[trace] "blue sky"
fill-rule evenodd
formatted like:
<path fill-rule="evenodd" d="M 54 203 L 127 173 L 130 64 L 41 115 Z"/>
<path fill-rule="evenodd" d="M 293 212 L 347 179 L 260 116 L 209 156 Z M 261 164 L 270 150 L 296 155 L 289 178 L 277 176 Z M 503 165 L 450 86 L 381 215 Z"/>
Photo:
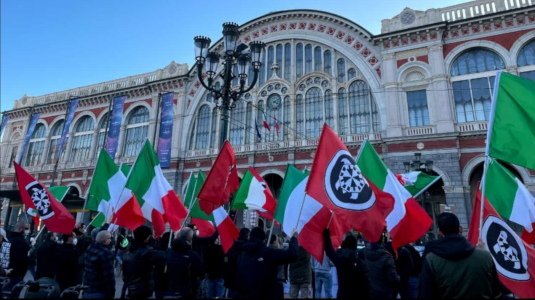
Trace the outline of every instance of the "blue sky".
<path fill-rule="evenodd" d="M 391 18 L 407 7 L 417 10 L 444 7 L 468 1 L 456 0 L 431 1 L 427 0 L 377 0 L 373 1 L 355 0 L 275 0 L 266 1 L 212 0 L 181 0 L 90 0 L 5 0 L 1 1 L 0 68 L 1 111 L 12 109 L 13 102 L 25 94 L 36 96 L 148 72 L 163 68 L 173 60 L 179 63 L 188 63 L 191 67 L 194 62 L 193 36 L 204 35 L 215 41 L 221 37 L 222 22 L 231 21 L 241 24 L 265 14 L 276 11 L 301 8 L 323 10 L 340 15 L 356 22 L 373 34 L 380 34 L 381 19 Z"/>

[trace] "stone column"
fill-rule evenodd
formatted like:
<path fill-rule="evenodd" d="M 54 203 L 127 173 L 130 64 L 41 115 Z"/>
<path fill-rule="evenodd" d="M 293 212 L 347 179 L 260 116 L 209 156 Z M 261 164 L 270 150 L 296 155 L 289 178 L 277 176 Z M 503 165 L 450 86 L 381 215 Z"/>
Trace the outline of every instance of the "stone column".
<path fill-rule="evenodd" d="M 442 44 L 437 44 L 429 47 L 429 52 L 428 56 L 432 74 L 432 82 L 429 93 L 432 93 L 433 107 L 435 108 L 432 116 L 435 121 L 437 133 L 455 132 L 454 123 L 454 111 L 452 93 L 450 93 L 449 77 L 446 71 L 445 61 L 444 61 Z"/>
<path fill-rule="evenodd" d="M 401 109 L 399 93 L 403 92 L 398 90 L 397 73 L 397 64 L 394 53 L 383 55 L 383 63 L 382 78 L 383 78 L 385 93 L 385 102 L 387 118 L 386 134 L 388 138 L 395 137 L 399 137 L 403 136 L 403 122 L 400 113 Z"/>

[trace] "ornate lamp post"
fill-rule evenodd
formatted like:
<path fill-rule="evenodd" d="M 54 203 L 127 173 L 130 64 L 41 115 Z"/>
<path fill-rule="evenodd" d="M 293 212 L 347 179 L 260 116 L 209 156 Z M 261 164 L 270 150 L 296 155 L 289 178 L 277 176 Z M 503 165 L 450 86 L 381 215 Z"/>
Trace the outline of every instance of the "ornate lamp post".
<path fill-rule="evenodd" d="M 195 57 L 197 64 L 197 72 L 199 81 L 212 95 L 216 102 L 217 107 L 222 111 L 222 125 L 220 135 L 219 147 L 221 147 L 226 139 L 228 130 L 229 111 L 236 107 L 236 102 L 241 98 L 243 94 L 251 90 L 257 82 L 261 63 L 262 50 L 266 45 L 259 41 L 253 41 L 248 46 L 244 44 L 238 45 L 239 32 L 239 28 L 238 24 L 231 22 L 223 23 L 223 32 L 224 51 L 223 56 L 216 52 L 208 52 L 211 41 L 208 37 L 198 36 L 194 38 L 195 52 Z M 223 59 L 224 70 L 220 76 L 223 78 L 223 83 L 219 89 L 215 88 L 214 84 L 216 77 L 216 72 L 220 59 Z M 252 82 L 246 90 L 245 86 L 248 75 L 249 63 L 252 63 L 254 73 L 254 77 Z M 236 75 L 239 79 L 239 89 L 232 89 L 232 82 Z M 207 83 L 203 80 L 203 66 L 206 66 L 205 70 Z M 238 74 L 233 74 L 233 66 L 237 64 Z"/>

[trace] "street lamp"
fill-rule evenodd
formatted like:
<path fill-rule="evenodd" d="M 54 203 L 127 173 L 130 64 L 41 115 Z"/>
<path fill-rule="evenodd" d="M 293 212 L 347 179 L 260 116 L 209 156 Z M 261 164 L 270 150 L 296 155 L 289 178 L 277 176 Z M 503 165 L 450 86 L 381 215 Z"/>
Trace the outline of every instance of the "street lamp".
<path fill-rule="evenodd" d="M 209 37 L 200 36 L 194 37 L 195 53 L 195 57 L 197 64 L 197 72 L 199 81 L 203 86 L 213 97 L 216 101 L 216 105 L 222 112 L 222 126 L 219 147 L 222 147 L 227 136 L 229 116 L 229 111 L 236 107 L 236 102 L 241 98 L 243 94 L 251 90 L 257 82 L 261 63 L 262 50 L 265 46 L 264 42 L 256 41 L 251 42 L 248 46 L 244 44 L 238 44 L 239 32 L 239 28 L 238 24 L 231 22 L 223 23 L 223 32 L 224 51 L 222 56 L 216 52 L 209 51 L 211 41 Z M 223 82 L 220 88 L 216 89 L 214 85 L 217 69 L 220 59 L 223 59 L 224 69 L 221 75 Z M 252 82 L 246 90 L 245 85 L 248 75 L 249 63 L 253 66 L 254 77 Z M 235 77 L 239 77 L 239 88 L 232 90 L 232 82 Z M 233 66 L 237 64 L 238 74 L 233 74 Z M 207 83 L 205 82 L 202 74 L 204 65 Z"/>

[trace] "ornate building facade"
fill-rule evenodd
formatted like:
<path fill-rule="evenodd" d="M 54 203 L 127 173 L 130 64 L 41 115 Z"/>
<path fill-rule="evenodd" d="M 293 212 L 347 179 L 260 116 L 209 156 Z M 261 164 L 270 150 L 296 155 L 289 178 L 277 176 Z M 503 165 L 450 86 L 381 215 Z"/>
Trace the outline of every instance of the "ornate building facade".
<path fill-rule="evenodd" d="M 535 8 L 529 0 L 480 0 L 449 7 L 420 11 L 407 8 L 391 19 L 383 20 L 381 34 L 373 35 L 352 20 L 323 11 L 297 10 L 275 12 L 259 17 L 240 26 L 240 42 L 247 43 L 256 39 L 266 43 L 258 84 L 252 91 L 244 95 L 230 115 L 228 139 L 235 149 L 240 176 L 252 165 L 265 179 L 277 198 L 287 164 L 293 164 L 302 169 L 311 165 L 323 123 L 329 124 L 340 136 L 352 153 L 356 154 L 363 140 L 368 138 L 393 172 L 404 172 L 404 163 L 414 160 L 414 152 L 422 152 L 422 160 L 434 161 L 433 173 L 443 176 L 420 200 L 433 218 L 440 212 L 440 204 L 453 205 L 464 229 L 468 228 L 476 184 L 480 180 L 493 85 L 496 71 L 502 70 L 535 80 Z M 174 92 L 174 120 L 171 167 L 163 172 L 178 194 L 183 194 L 189 173 L 202 169 L 207 174 L 219 150 L 220 114 L 212 96 L 208 94 L 197 79 L 196 68 L 171 62 L 166 68 L 149 73 L 37 97 L 25 96 L 15 102 L 1 143 L 1 188 L 13 189 L 14 170 L 11 161 L 18 158 L 31 111 L 42 113 L 21 163 L 42 182 L 50 184 L 55 155 L 69 96 L 80 98 L 56 178 L 56 183 L 73 186 L 80 195 L 85 195 L 89 187 L 99 147 L 103 146 L 109 100 L 118 95 L 127 95 L 116 158 L 116 162 L 133 163 L 144 139 L 156 141 L 159 93 Z M 535 192 L 535 171 L 512 165 L 507 165 L 531 190 Z M 19 214 L 20 202 L 4 200 L 3 218 Z M 261 139 L 256 134 L 255 121 L 261 122 L 263 109 L 272 130 L 261 129 Z M 254 216 L 244 212 L 243 219 L 247 224 L 258 224 Z M 212 51 L 222 52 L 222 40 L 211 46 Z M 436 236 L 434 225 L 429 233 Z M 274 130 L 276 121 L 281 130 Z"/>

